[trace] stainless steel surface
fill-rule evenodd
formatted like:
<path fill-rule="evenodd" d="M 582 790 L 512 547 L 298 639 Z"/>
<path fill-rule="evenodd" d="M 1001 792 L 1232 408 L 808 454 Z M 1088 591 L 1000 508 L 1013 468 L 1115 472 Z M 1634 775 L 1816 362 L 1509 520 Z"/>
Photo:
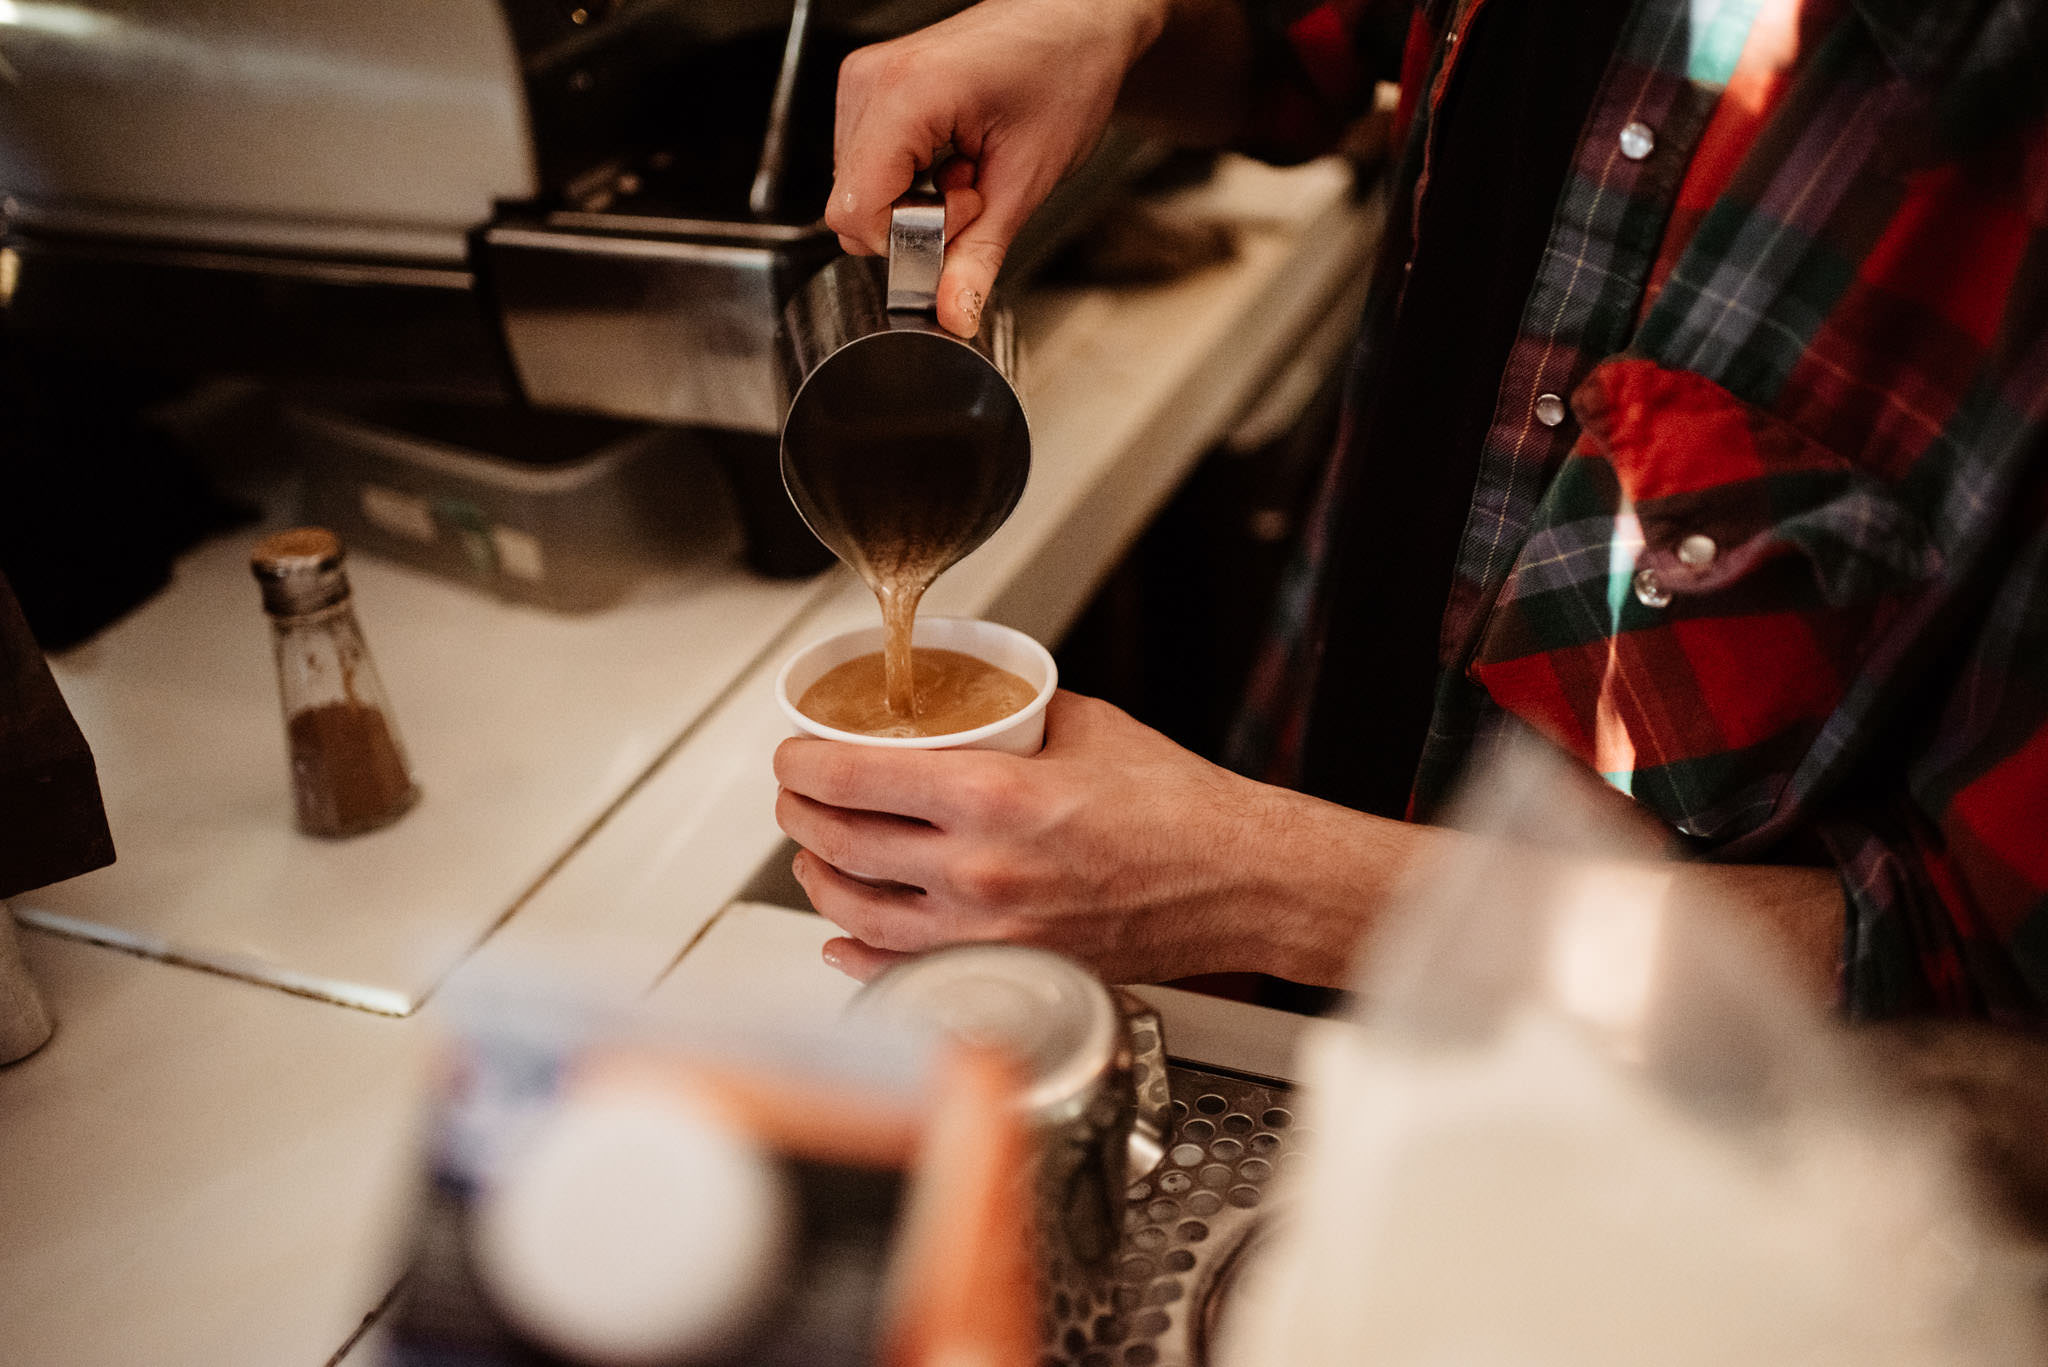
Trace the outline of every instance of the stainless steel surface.
<path fill-rule="evenodd" d="M 18 227 L 43 232 L 328 255 L 463 261 L 469 233 L 491 221 L 498 204 L 532 201 L 561 192 L 658 139 L 738 137 L 751 174 L 775 69 L 757 70 L 754 49 L 789 16 L 788 0 L 365 0 L 352 4 L 279 4 L 271 0 L 10 0 L 0 7 L 0 193 Z M 840 52 L 933 19 L 956 4 L 821 0 L 819 19 Z M 734 120 L 731 99 L 752 100 L 757 79 L 760 102 Z M 732 209 L 744 212 L 746 183 L 739 180 Z M 722 82 L 707 108 L 693 96 Z"/>
<path fill-rule="evenodd" d="M 810 18 L 812 0 L 794 0 L 784 51 L 770 107 L 761 155 L 749 194 L 749 207 L 758 218 L 773 217 L 779 205 L 790 131 L 790 123 Z"/>
<path fill-rule="evenodd" d="M 0 238 L 20 288 L 0 325 L 97 360 L 473 401 L 524 398 L 508 361 L 517 352 L 539 404 L 776 436 L 785 405 L 771 343 L 784 300 L 825 258 L 832 239 L 816 222 L 753 224 L 746 205 L 791 0 L 455 0 L 419 7 L 378 0 L 347 6 L 196 0 L 0 4 Z M 838 59 L 862 34 L 928 16 L 929 3 L 893 20 L 875 0 L 819 0 L 803 80 L 786 102 L 784 196 L 808 219 L 829 169 L 830 80 Z M 566 321 L 528 280 L 515 300 L 499 301 L 484 229 L 542 230 L 567 242 L 547 262 L 560 267 L 589 252 L 593 236 L 620 239 L 606 294 Z M 666 248 L 679 241 L 756 247 L 740 275 L 772 274 L 773 289 L 676 270 Z M 586 357 L 620 354 L 630 364 L 592 367 Z M 439 273 L 430 284 L 402 273 L 423 266 Z"/>
<path fill-rule="evenodd" d="M 12 294 L 0 320 L 7 332 L 86 357 L 143 366 L 236 375 L 275 375 L 453 398 L 505 400 L 513 394 L 495 321 L 487 316 L 472 273 L 464 267 L 290 258 L 81 238 L 23 236 L 6 244 L 16 264 Z"/>
<path fill-rule="evenodd" d="M 814 234 L 791 243 L 708 240 L 692 235 L 629 236 L 561 231 L 546 227 L 499 226 L 484 235 L 509 351 L 522 391 L 536 405 L 670 423 L 713 426 L 766 435 L 780 431 L 787 399 L 776 357 L 777 317 L 797 275 L 833 248 L 828 235 Z"/>
<path fill-rule="evenodd" d="M 938 286 L 944 259 L 944 202 L 919 199 L 899 203 L 892 211 L 889 244 L 886 307 L 890 310 L 923 312 L 936 309 Z"/>
<path fill-rule="evenodd" d="M 1029 425 L 1016 389 L 1017 353 L 1013 320 L 1006 309 L 988 308 L 976 337 L 962 340 L 941 328 L 926 310 L 892 309 L 875 261 L 844 255 L 820 270 L 791 301 L 786 311 L 781 354 L 792 395 L 782 429 L 781 470 L 793 503 L 818 538 L 865 576 L 867 523 L 915 532 L 935 575 L 985 542 L 1014 509 L 1029 476 Z M 894 217 L 925 220 L 892 227 L 892 247 L 901 240 L 932 278 L 929 210 L 904 204 Z"/>
<path fill-rule="evenodd" d="M 477 403 L 511 403 L 778 438 L 797 387 L 776 340 L 789 300 L 837 249 L 817 215 L 830 182 L 832 86 L 839 60 L 857 45 L 896 35 L 961 7 L 960 0 L 454 0 L 419 6 L 384 0 L 344 6 L 245 0 L 0 0 L 0 326 L 30 345 L 182 376 L 248 376 L 340 391 Z M 1092 201 L 1128 160 L 1099 153 L 1022 233 L 1010 259 L 1024 270 L 1080 213 L 1072 187 Z M 1006 318 L 994 315 L 977 347 L 1007 373 L 1012 346 Z"/>
<path fill-rule="evenodd" d="M 1257 1234 L 1276 1176 L 1287 1168 L 1305 1132 L 1295 1129 L 1288 1090 L 1283 1084 L 1257 1081 L 1174 1063 L 1163 1070 L 1171 1091 L 1171 1132 L 1163 1165 L 1122 1192 L 1120 1233 L 1107 1279 L 1071 1265 L 1047 1267 L 1042 1302 L 1041 1338 L 1047 1367 L 1195 1367 L 1208 1361 L 1215 1319 Z"/>
<path fill-rule="evenodd" d="M 496 201 L 529 198 L 538 187 L 519 62 L 502 10 L 490 0 L 365 0 L 350 5 L 278 4 L 271 0 L 22 0 L 0 6 L 0 192 L 17 227 L 279 250 L 461 261 L 466 232 L 489 219 Z"/>

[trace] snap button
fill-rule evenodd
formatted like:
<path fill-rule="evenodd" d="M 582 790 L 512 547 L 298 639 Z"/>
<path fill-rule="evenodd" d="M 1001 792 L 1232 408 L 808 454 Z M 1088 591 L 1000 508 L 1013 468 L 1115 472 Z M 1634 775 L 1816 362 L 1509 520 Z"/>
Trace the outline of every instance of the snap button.
<path fill-rule="evenodd" d="M 1712 563 L 1717 556 L 1718 548 L 1714 539 L 1704 534 L 1696 533 L 1685 536 L 1679 543 L 1676 550 L 1677 559 L 1685 566 L 1695 569 L 1704 568 Z"/>
<path fill-rule="evenodd" d="M 1546 427 L 1558 427 L 1565 419 L 1567 411 L 1563 400 L 1557 394 L 1545 392 L 1537 397 L 1534 404 L 1534 413 L 1538 422 Z"/>
<path fill-rule="evenodd" d="M 1649 125 L 1640 121 L 1631 121 L 1622 128 L 1619 135 L 1619 146 L 1624 157 L 1634 161 L 1640 161 L 1648 157 L 1655 148 L 1655 132 Z"/>
<path fill-rule="evenodd" d="M 1636 572 L 1632 581 L 1633 592 L 1638 602 L 1649 608 L 1660 609 L 1669 605 L 1672 600 L 1671 594 L 1663 585 L 1654 568 L 1645 566 Z"/>

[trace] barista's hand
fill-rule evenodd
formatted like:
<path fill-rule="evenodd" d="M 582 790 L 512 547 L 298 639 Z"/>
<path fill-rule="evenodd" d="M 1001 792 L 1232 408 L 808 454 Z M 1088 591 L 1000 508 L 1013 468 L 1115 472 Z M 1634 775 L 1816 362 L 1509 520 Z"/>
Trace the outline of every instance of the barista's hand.
<path fill-rule="evenodd" d="M 779 824 L 801 846 L 793 868 L 817 909 L 854 938 L 830 945 L 827 958 L 856 977 L 869 977 L 898 954 L 960 941 L 1000 939 L 1058 949 L 1088 963 L 1111 981 L 1155 981 L 1207 971 L 1260 970 L 1311 982 L 1341 983 L 1366 919 L 1407 862 L 1418 828 L 1372 818 L 1231 774 L 1195 756 L 1106 703 L 1061 691 L 1048 708 L 1046 748 L 1030 759 L 989 752 L 892 750 L 805 739 L 784 740 L 775 757 Z M 911 886 L 878 888 L 846 876 L 841 868 Z"/>
<path fill-rule="evenodd" d="M 939 323 L 959 335 L 972 335 L 1005 253 L 1023 222 L 1061 178 L 1091 151 L 1107 121 L 1127 71 L 1162 30 L 1169 0 L 984 0 L 966 11 L 903 38 L 857 50 L 840 67 L 835 134 L 835 181 L 824 217 L 849 252 L 886 253 L 890 207 L 944 149 L 954 156 L 938 177 L 947 199 L 947 255 L 937 303 Z"/>

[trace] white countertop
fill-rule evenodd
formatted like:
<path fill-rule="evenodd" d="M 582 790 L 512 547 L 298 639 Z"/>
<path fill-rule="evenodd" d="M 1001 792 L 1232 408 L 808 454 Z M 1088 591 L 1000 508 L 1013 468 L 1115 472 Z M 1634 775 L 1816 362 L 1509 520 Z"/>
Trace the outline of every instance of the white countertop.
<path fill-rule="evenodd" d="M 784 730 L 767 685 L 789 648 L 873 615 L 872 599 L 843 571 L 793 585 L 702 569 L 703 595 L 653 595 L 579 624 L 494 605 L 495 647 L 513 657 L 547 634 L 547 694 L 579 688 L 582 668 L 616 674 L 597 701 L 630 712 L 629 725 L 607 726 L 593 703 L 542 768 L 500 772 L 489 781 L 515 788 L 567 765 L 575 797 L 512 842 L 382 851 L 375 871 L 332 871 L 342 895 L 303 935 L 254 896 L 285 843 L 137 833 L 137 785 L 89 719 L 141 715 L 141 633 L 59 670 L 96 750 L 124 859 L 115 869 L 25 901 L 46 919 L 179 960 L 171 963 L 30 929 L 23 934 L 60 1026 L 49 1047 L 0 1074 L 0 1363 L 366 1363 L 356 1335 L 389 1291 L 390 1193 L 406 1159 L 413 1072 L 434 1028 L 436 985 L 526 965 L 616 999 L 684 1000 L 717 984 L 746 983 L 797 1010 L 832 1010 L 851 987 L 816 960 L 823 922 L 734 901 L 784 860 L 766 758 Z M 1165 287 L 1039 291 L 1023 302 L 1035 468 L 1022 504 L 999 535 L 940 582 L 928 601 L 932 612 L 993 617 L 1054 641 L 1193 463 L 1252 404 L 1359 273 L 1377 239 L 1377 209 L 1351 203 L 1340 168 L 1321 164 L 1281 171 L 1237 161 L 1176 209 L 1238 224 L 1238 260 Z M 372 621 L 370 635 L 422 768 L 452 740 L 460 696 L 429 659 L 436 632 L 471 619 L 475 602 L 432 607 L 449 588 L 364 559 L 355 570 L 363 600 L 408 601 L 407 626 Z M 1291 1021 L 1160 990 L 1175 1053 L 1275 1073 L 1291 1045 Z M 547 702 L 515 678 L 479 716 L 502 728 Z M 204 547 L 179 575 L 240 573 L 238 543 Z M 395 1013 L 386 1016 L 279 991 L 279 985 L 322 993 Z M 227 766 L 249 785 L 268 778 L 246 754 Z M 483 791 L 475 772 L 445 790 Z M 259 703 L 274 747 L 275 703 Z"/>
<path fill-rule="evenodd" d="M 739 561 L 736 528 L 694 546 L 689 563 L 652 575 L 627 602 L 600 614 L 573 616 L 498 600 L 463 585 L 365 554 L 349 558 L 354 600 L 423 796 L 397 824 L 344 841 L 305 836 L 291 825 L 287 762 L 269 630 L 257 608 L 248 552 L 270 524 L 211 540 L 181 560 L 169 588 L 89 643 L 52 659 L 53 671 L 97 758 L 117 863 L 14 900 L 15 915 L 32 924 L 393 1015 L 410 1013 L 562 857 L 813 601 L 832 592 L 831 576 L 787 584 L 751 575 Z"/>

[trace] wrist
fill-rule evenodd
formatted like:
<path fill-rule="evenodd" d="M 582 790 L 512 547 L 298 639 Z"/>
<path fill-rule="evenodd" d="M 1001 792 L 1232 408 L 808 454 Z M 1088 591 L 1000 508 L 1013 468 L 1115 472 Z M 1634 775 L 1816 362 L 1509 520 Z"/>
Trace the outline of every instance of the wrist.
<path fill-rule="evenodd" d="M 1357 959 L 1419 853 L 1420 843 L 1439 833 L 1429 828 L 1373 816 L 1288 790 L 1269 788 L 1274 797 L 1250 842 L 1254 887 L 1245 910 L 1249 963 L 1259 971 L 1297 982 L 1330 987 L 1349 986 Z"/>

